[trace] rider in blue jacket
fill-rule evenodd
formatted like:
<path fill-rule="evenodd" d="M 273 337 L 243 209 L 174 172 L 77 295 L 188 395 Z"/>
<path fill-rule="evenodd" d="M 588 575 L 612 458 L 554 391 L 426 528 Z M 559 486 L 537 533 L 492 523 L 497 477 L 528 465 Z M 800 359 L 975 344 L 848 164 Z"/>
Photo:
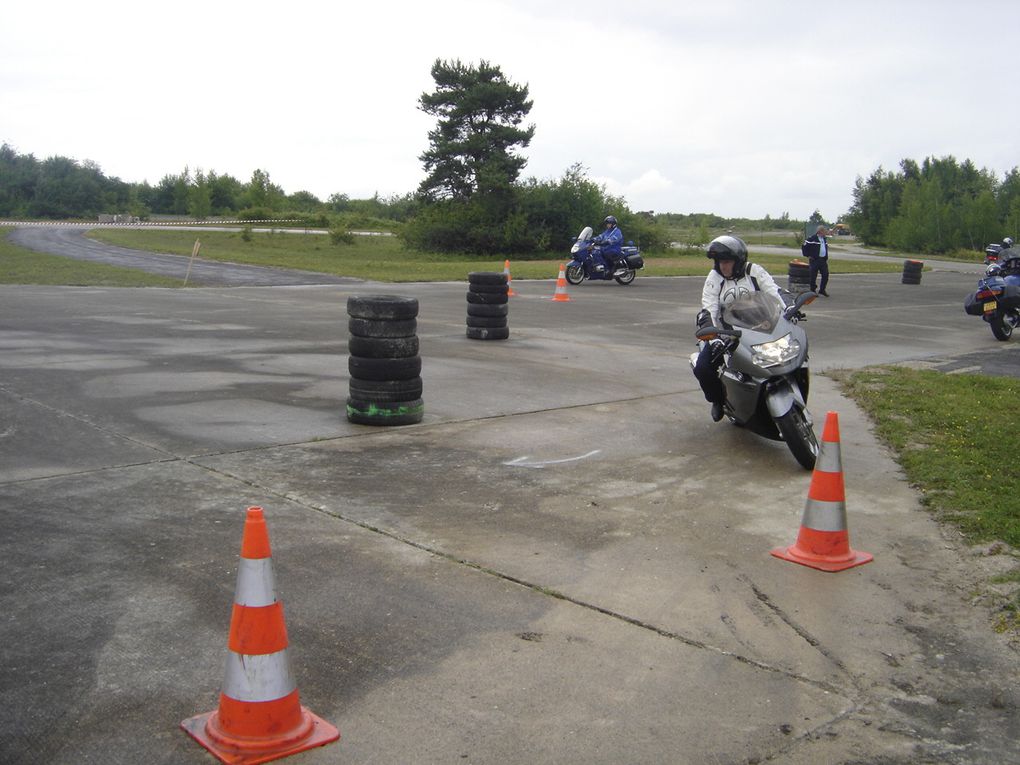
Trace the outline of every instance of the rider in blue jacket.
<path fill-rule="evenodd" d="M 617 259 L 622 257 L 623 232 L 619 229 L 616 217 L 611 215 L 604 218 L 605 232 L 594 238 L 593 243 L 600 246 L 602 255 L 606 262 L 606 266 L 611 272 L 617 268 Z"/>

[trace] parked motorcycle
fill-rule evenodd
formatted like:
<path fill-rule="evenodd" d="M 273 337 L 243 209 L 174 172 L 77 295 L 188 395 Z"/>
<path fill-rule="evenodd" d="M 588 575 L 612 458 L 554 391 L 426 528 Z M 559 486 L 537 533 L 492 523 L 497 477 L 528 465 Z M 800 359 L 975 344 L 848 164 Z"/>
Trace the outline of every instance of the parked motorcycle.
<path fill-rule="evenodd" d="M 1020 326 L 1020 254 L 987 266 L 984 277 L 977 282 L 977 290 L 966 297 L 964 303 L 964 310 L 969 315 L 981 316 L 989 325 L 996 340 L 1005 341 L 1010 339 L 1014 329 Z"/>
<path fill-rule="evenodd" d="M 639 249 L 630 242 L 621 248 L 621 258 L 617 260 L 619 264 L 615 269 L 608 263 L 599 246 L 593 242 L 593 231 L 591 227 L 584 227 L 571 248 L 572 259 L 566 264 L 565 277 L 569 283 L 575 285 L 581 284 L 585 279 L 598 280 L 606 280 L 615 279 L 620 285 L 627 285 L 634 281 L 637 270 L 643 268 L 644 263 Z"/>
<path fill-rule="evenodd" d="M 726 391 L 724 413 L 730 421 L 768 439 L 785 441 L 792 454 L 805 469 L 813 470 L 819 450 L 811 416 L 806 404 L 809 388 L 808 349 L 807 335 L 798 323 L 804 316 L 799 309 L 816 299 L 816 293 L 808 291 L 799 294 L 793 303 L 784 310 L 767 294 L 756 290 L 723 307 L 721 319 L 722 327 L 704 327 L 695 333 L 700 341 L 721 342 L 724 361 L 720 368 L 720 375 Z M 692 369 L 696 363 L 698 352 L 689 357 Z"/>

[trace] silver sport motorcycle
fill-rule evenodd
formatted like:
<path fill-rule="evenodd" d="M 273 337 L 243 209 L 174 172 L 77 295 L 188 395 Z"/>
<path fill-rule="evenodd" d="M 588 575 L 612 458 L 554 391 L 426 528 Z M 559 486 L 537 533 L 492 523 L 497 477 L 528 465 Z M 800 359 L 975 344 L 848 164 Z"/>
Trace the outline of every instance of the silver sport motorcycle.
<path fill-rule="evenodd" d="M 811 416 L 806 404 L 809 389 L 808 346 L 807 335 L 797 322 L 804 317 L 799 309 L 816 299 L 816 292 L 802 292 L 784 311 L 772 297 L 756 290 L 725 306 L 721 316 L 722 327 L 703 327 L 695 333 L 700 341 L 721 342 L 724 359 L 719 372 L 726 391 L 724 414 L 732 422 L 768 439 L 784 441 L 798 462 L 806 469 L 813 470 L 819 449 Z M 699 353 L 692 353 L 690 363 L 694 367 Z"/>

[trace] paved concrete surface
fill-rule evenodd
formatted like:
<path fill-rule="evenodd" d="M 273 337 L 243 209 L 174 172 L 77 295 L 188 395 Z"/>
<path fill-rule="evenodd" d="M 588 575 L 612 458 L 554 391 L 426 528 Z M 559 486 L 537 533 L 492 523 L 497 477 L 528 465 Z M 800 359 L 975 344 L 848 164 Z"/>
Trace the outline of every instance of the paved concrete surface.
<path fill-rule="evenodd" d="M 265 506 L 302 702 L 341 728 L 341 742 L 291 758 L 294 763 L 1020 763 L 1017 657 L 969 599 L 996 559 L 977 556 L 935 526 L 860 412 L 820 373 L 814 377 L 810 404 L 819 422 L 828 409 L 839 412 L 851 544 L 876 556 L 873 564 L 829 575 L 771 558 L 768 550 L 795 540 L 810 478 L 783 447 L 725 423 L 713 424 L 687 364 L 701 279 L 638 279 L 634 285 L 590 284 L 569 288 L 570 303 L 552 302 L 553 281 L 514 281 L 508 342 L 478 342 L 464 338 L 465 284 L 367 284 L 181 290 L 0 287 L 0 704 L 0 759 L 8 763 L 205 763 L 213 760 L 177 727 L 182 719 L 217 707 L 245 506 Z M 940 269 L 911 287 L 894 275 L 833 276 L 831 293 L 808 309 L 813 368 L 817 371 L 908 359 L 935 367 L 952 366 L 961 352 L 980 352 L 1015 365 L 1018 343 L 997 343 L 984 325 L 961 311 L 973 276 Z M 382 293 L 418 296 L 426 414 L 420 426 L 383 429 L 349 424 L 345 418 L 347 296 Z"/>

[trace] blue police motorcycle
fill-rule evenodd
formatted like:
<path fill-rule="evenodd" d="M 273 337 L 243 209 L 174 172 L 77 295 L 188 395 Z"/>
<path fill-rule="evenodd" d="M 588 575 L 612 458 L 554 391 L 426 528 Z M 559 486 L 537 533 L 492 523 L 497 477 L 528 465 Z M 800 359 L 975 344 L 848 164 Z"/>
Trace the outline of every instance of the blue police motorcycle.
<path fill-rule="evenodd" d="M 984 277 L 977 282 L 978 289 L 965 298 L 964 309 L 968 315 L 981 316 L 989 325 L 993 335 L 997 340 L 1006 341 L 1010 339 L 1014 329 L 1020 327 L 1020 255 L 1004 258 L 988 265 Z"/>
<path fill-rule="evenodd" d="M 586 279 L 595 280 L 615 280 L 622 285 L 627 285 L 634 281 L 637 270 L 643 268 L 644 263 L 639 249 L 630 242 L 621 248 L 621 254 L 614 268 L 602 253 L 602 248 L 594 242 L 593 230 L 590 226 L 583 228 L 571 248 L 572 259 L 566 264 L 565 277 L 570 284 L 579 285 Z"/>

